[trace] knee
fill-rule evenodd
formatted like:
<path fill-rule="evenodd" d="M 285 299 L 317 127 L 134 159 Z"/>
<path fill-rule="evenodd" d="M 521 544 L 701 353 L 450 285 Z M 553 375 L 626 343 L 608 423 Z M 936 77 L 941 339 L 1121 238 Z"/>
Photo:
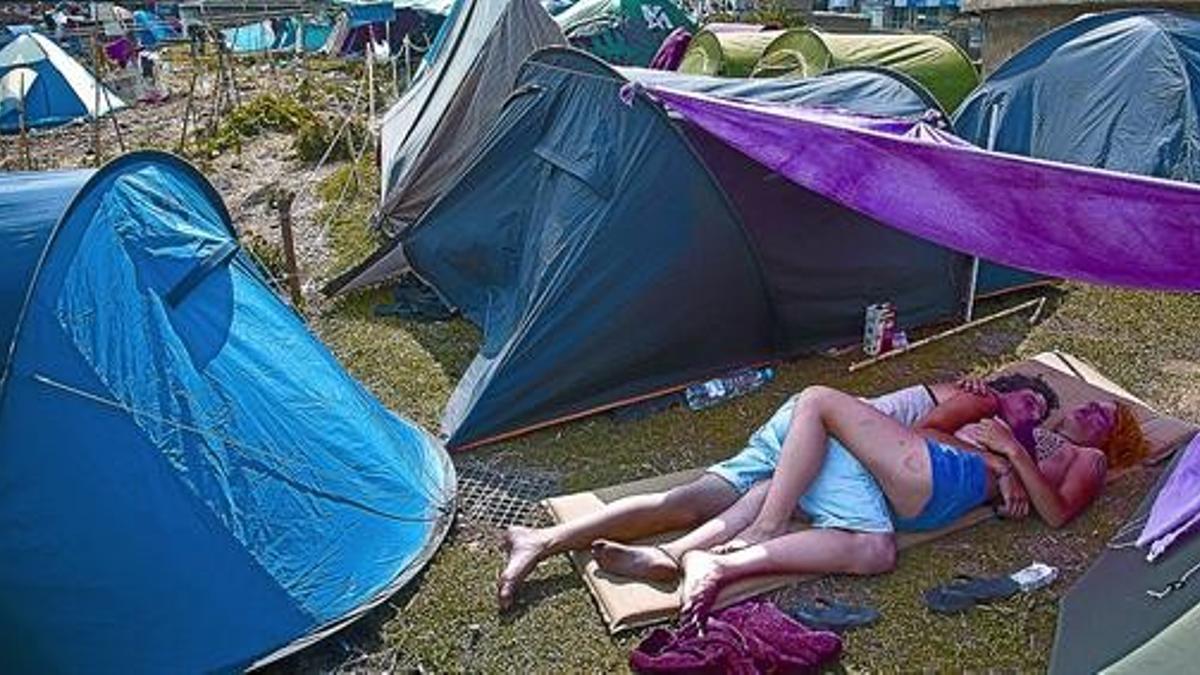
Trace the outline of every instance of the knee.
<path fill-rule="evenodd" d="M 827 401 L 833 396 L 837 394 L 837 390 L 827 386 L 819 385 L 812 385 L 804 388 L 797 396 L 796 405 L 797 409 L 802 406 L 820 404 Z"/>
<path fill-rule="evenodd" d="M 698 481 L 673 488 L 662 494 L 662 498 L 660 506 L 663 516 L 673 524 L 678 527 L 688 526 L 699 522 L 710 516 L 708 503 L 702 487 Z"/>
<path fill-rule="evenodd" d="M 855 540 L 853 561 L 849 573 L 863 575 L 871 575 L 885 573 L 895 568 L 897 553 L 894 536 L 890 534 L 857 534 Z"/>

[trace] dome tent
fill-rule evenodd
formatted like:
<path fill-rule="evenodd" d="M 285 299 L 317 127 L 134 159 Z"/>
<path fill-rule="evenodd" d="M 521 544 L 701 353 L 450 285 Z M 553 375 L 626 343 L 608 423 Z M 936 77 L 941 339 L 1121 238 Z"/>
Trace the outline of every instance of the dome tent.
<path fill-rule="evenodd" d="M 1200 68 L 1200 20 L 1166 12 L 1126 10 L 1084 16 L 1043 35 L 1001 65 L 960 105 L 954 119 L 955 134 L 979 146 L 1013 154 L 1182 181 L 1200 182 L 1200 85 L 1191 74 Z M 985 263 L 980 269 L 979 292 L 989 293 L 1034 282 L 1042 277 Z"/>
<path fill-rule="evenodd" d="M 938 99 L 946 110 L 953 111 L 979 82 L 978 74 L 968 58 L 956 44 L 943 36 L 928 34 L 852 34 L 830 33 L 806 27 L 787 30 L 767 46 L 753 74 L 756 78 L 784 75 L 806 77 L 820 74 L 831 68 L 848 65 L 876 65 L 889 67 L 902 72 L 919 81 Z"/>
<path fill-rule="evenodd" d="M 693 33 L 696 24 L 676 0 L 581 0 L 554 17 L 570 44 L 592 54 L 613 65 L 645 67 L 650 64 L 659 47 L 669 34 L 680 26 Z"/>
<path fill-rule="evenodd" d="M 6 526 L 0 547 L 0 655 L 12 672 L 201 672 L 238 670 L 275 659 L 342 627 L 406 583 L 432 555 L 450 523 L 454 498 L 454 471 L 440 445 L 421 429 L 389 412 L 346 372 L 272 290 L 239 247 L 227 213 L 215 191 L 193 168 L 170 155 L 140 151 L 97 170 L 6 174 L 0 178 L 0 514 Z"/>
<path fill-rule="evenodd" d="M 472 165 L 416 225 L 361 266 L 355 284 L 377 282 L 396 274 L 402 253 L 418 275 L 482 330 L 483 345 L 449 400 L 442 423 L 450 448 L 467 448 L 662 393 L 744 366 L 793 356 L 860 337 L 863 307 L 890 298 L 911 327 L 955 316 L 965 302 L 968 258 L 900 232 L 782 180 L 713 136 L 672 118 L 663 107 L 636 93 L 630 106 L 618 94 L 630 83 L 670 86 L 724 98 L 770 102 L 782 106 L 823 106 L 918 120 L 930 110 L 928 95 L 882 69 L 848 69 L 810 79 L 736 80 L 611 67 L 576 49 L 546 48 L 527 58 L 504 110 Z"/>
<path fill-rule="evenodd" d="M 30 128 L 60 125 L 82 118 L 100 117 L 114 110 L 125 107 L 125 103 L 103 85 L 97 97 L 98 82 L 94 76 L 47 37 L 37 33 L 25 33 L 18 36 L 0 50 L 0 79 L 17 70 L 35 72 L 37 76 L 23 97 L 24 125 Z M 0 116 L 0 133 L 16 133 L 22 124 L 18 105 L 6 104 Z M 9 84 L 6 88 L 12 90 L 22 87 Z"/>
<path fill-rule="evenodd" d="M 780 30 L 758 30 L 724 31 L 705 28 L 694 36 L 677 71 L 684 73 L 733 77 L 749 77 L 767 46 L 784 32 Z"/>

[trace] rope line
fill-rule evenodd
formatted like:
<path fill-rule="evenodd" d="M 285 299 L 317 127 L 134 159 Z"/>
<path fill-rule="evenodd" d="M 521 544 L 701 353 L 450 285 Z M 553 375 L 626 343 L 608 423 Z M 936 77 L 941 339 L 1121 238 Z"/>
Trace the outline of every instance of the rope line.
<path fill-rule="evenodd" d="M 437 496 L 424 491 L 424 485 L 416 491 L 436 507 L 437 514 L 420 517 L 393 513 L 345 496 L 336 494 L 305 484 L 266 465 L 254 455 L 270 454 L 261 448 L 245 444 L 218 430 L 202 428 L 160 416 L 53 379 L 40 373 L 34 373 L 31 377 L 37 382 L 53 389 L 168 426 L 175 429 L 214 439 L 229 447 L 238 450 L 243 457 L 264 472 L 281 481 L 327 500 L 348 505 L 378 516 L 401 522 L 425 523 L 438 521 L 453 509 L 453 502 L 441 502 Z"/>

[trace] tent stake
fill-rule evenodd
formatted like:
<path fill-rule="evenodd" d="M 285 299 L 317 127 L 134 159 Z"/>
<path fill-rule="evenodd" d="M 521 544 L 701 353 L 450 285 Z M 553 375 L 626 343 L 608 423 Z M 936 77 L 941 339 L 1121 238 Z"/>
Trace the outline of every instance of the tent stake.
<path fill-rule="evenodd" d="M 303 300 L 301 282 L 295 252 L 291 209 L 295 197 L 295 193 L 287 191 L 279 195 L 277 205 L 280 216 L 280 229 L 286 269 L 286 281 L 291 297 L 293 306 L 300 312 Z"/>
<path fill-rule="evenodd" d="M 1046 300 L 1045 295 L 983 318 L 956 326 L 945 331 L 912 343 L 907 347 L 890 351 L 873 358 L 851 364 L 847 372 L 854 372 L 912 351 L 918 348 L 965 331 L 1018 313 L 1034 307 L 1034 311 L 1030 318 L 1029 323 L 1035 323 L 1040 316 Z"/>

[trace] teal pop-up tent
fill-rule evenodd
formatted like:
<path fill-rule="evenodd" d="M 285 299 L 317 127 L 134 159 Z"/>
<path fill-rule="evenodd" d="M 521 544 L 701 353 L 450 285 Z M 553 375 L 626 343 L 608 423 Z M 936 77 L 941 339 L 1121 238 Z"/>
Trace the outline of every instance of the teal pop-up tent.
<path fill-rule="evenodd" d="M 227 213 L 213 189 L 193 168 L 167 154 L 143 152 L 126 156 L 99 170 L 0 175 L 0 544 L 0 671 L 14 672 L 162 673 L 228 672 L 275 659 L 339 628 L 404 585 L 433 553 L 449 525 L 454 499 L 454 472 L 441 446 L 421 429 L 389 412 L 346 372 L 275 294 L 239 247 Z"/>

